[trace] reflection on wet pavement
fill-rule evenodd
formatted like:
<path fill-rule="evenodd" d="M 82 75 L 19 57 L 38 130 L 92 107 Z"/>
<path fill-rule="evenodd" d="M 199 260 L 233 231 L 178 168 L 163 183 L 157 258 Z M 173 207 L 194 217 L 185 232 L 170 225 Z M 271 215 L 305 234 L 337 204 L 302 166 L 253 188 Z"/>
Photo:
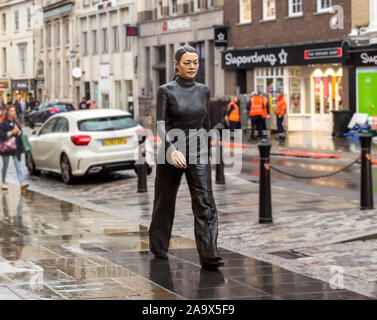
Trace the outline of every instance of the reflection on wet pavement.
<path fill-rule="evenodd" d="M 200 268 L 194 240 L 178 237 L 172 237 L 168 260 L 155 259 L 148 249 L 148 234 L 146 228 L 114 217 L 60 201 L 29 191 L 22 195 L 12 186 L 9 191 L 2 194 L 0 226 L 0 299 L 110 299 L 114 300 L 131 299 L 169 300 L 176 299 L 280 299 L 293 294 L 295 299 L 310 297 L 317 299 L 329 298 L 334 299 L 362 299 L 366 297 L 344 290 L 333 290 L 324 282 L 296 274 L 275 266 L 220 248 L 220 255 L 224 258 L 225 266 L 218 272 L 206 271 Z"/>

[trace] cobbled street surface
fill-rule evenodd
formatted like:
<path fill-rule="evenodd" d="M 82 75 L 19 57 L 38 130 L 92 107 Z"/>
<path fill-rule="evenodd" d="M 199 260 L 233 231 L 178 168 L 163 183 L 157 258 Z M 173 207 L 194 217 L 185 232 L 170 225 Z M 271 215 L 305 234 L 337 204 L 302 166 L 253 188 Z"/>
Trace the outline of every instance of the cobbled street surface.
<path fill-rule="evenodd" d="M 377 210 L 360 211 L 358 201 L 349 201 L 335 197 L 326 197 L 313 193 L 276 187 L 272 188 L 273 213 L 274 223 L 269 225 L 258 224 L 259 185 L 244 180 L 236 176 L 226 175 L 226 185 L 213 185 L 215 199 L 219 214 L 219 246 L 224 248 L 281 268 L 330 283 L 341 269 L 343 288 L 377 299 L 377 262 L 374 238 L 377 234 Z M 133 171 L 125 171 L 104 176 L 96 176 L 80 179 L 71 186 L 65 186 L 57 175 L 43 174 L 39 177 L 26 177 L 31 184 L 30 190 L 84 208 L 123 219 L 125 223 L 131 223 L 142 226 L 146 232 L 151 219 L 154 185 L 154 173 L 148 177 L 148 193 L 142 194 L 137 193 L 137 178 Z M 190 195 L 184 177 L 177 197 L 175 222 L 173 231 L 174 237 L 182 237 L 183 247 L 187 246 L 187 239 L 191 239 L 189 248 L 195 248 L 193 228 L 193 220 Z M 8 181 L 18 186 L 13 166 L 11 164 Z M 142 249 L 147 250 L 149 241 L 144 233 Z M 112 227 L 122 229 L 121 225 Z M 179 247 L 179 241 L 174 245 Z"/>

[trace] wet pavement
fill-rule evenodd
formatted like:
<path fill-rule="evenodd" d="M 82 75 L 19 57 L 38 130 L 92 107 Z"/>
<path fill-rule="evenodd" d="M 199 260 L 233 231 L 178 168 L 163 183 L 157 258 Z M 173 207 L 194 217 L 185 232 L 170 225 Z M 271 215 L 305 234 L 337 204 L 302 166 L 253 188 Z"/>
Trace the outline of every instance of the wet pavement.
<path fill-rule="evenodd" d="M 0 223 L 0 299 L 5 300 L 30 299 L 97 299 L 126 300 L 237 299 L 264 300 L 287 299 L 368 299 L 366 297 L 348 290 L 332 288 L 328 283 L 289 271 L 280 267 L 248 257 L 236 252 L 222 248 L 218 249 L 225 262 L 225 266 L 218 272 L 207 271 L 200 268 L 194 241 L 183 237 L 174 236 L 171 242 L 168 260 L 154 259 L 148 250 L 148 239 L 147 228 L 131 222 L 30 191 L 20 194 L 18 187 L 12 185 L 9 191 L 1 192 L 2 201 Z"/>
<path fill-rule="evenodd" d="M 373 239 L 353 240 L 365 237 L 372 237 L 377 234 L 377 210 L 359 212 L 358 193 L 348 187 L 341 189 L 342 182 L 350 180 L 350 184 L 357 183 L 358 172 L 345 172 L 335 178 L 335 184 L 331 186 L 320 180 L 315 185 L 283 178 L 273 173 L 273 206 L 274 224 L 262 226 L 258 224 L 258 187 L 255 171 L 258 170 L 257 151 L 255 144 L 249 144 L 244 151 L 244 171 L 238 176 L 226 176 L 226 186 L 214 185 L 214 194 L 219 213 L 219 245 L 226 250 L 232 251 L 243 257 L 231 260 L 254 259 L 269 264 L 271 268 L 283 268 L 284 272 L 293 272 L 299 275 L 322 280 L 328 284 L 333 277 L 332 267 L 342 267 L 344 284 L 346 289 L 375 298 L 377 297 L 377 272 Z M 38 193 L 30 193 L 29 198 L 39 193 L 61 200 L 59 204 L 60 212 L 68 212 L 77 206 L 85 211 L 107 213 L 115 219 L 119 218 L 144 229 L 144 238 L 127 233 L 127 241 L 111 242 L 119 250 L 124 250 L 125 243 L 142 240 L 141 251 L 148 249 L 146 230 L 150 223 L 152 208 L 154 184 L 154 174 L 148 177 L 148 193 L 139 195 L 136 191 L 137 180 L 133 171 L 124 171 L 108 175 L 91 177 L 80 179 L 74 185 L 67 187 L 57 175 L 43 174 L 39 177 L 27 177 L 31 184 L 30 188 Z M 177 209 L 173 233 L 173 247 L 179 249 L 194 249 L 193 220 L 190 195 L 184 178 L 177 199 Z M 319 160 L 276 158 L 272 161 L 282 161 L 286 170 L 296 170 L 314 169 L 309 173 L 328 172 L 349 162 L 358 154 L 342 152 L 343 158 Z M 245 272 L 239 265 L 239 261 L 234 261 L 230 271 L 224 270 L 223 276 L 242 276 Z M 100 253 L 98 248 L 93 249 L 99 256 L 112 249 L 95 242 L 87 241 L 105 250 Z M 85 232 L 102 234 L 103 229 L 92 224 Z M 122 225 L 109 227 L 109 232 L 121 235 Z M 14 170 L 11 165 L 9 180 L 17 184 Z M 178 272 L 173 262 L 171 273 Z M 285 149 L 274 143 L 275 150 Z M 327 297 L 334 296 L 334 293 L 327 293 Z M 359 247 L 363 254 L 357 255 Z M 69 239 L 77 238 L 73 233 Z M 200 271 L 196 279 L 200 282 Z M 226 172 L 230 173 L 231 169 L 226 167 Z M 314 294 L 306 297 L 320 297 Z M 272 279 L 269 275 L 263 279 Z M 146 272 L 150 272 L 150 265 Z M 87 255 L 89 250 L 84 250 Z M 84 233 L 91 240 L 90 236 Z"/>

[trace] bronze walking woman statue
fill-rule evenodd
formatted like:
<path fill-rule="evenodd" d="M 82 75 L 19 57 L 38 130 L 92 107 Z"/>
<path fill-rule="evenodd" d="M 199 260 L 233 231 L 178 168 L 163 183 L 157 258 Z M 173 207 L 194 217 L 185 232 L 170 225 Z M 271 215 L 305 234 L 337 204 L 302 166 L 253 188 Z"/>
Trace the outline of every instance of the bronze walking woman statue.
<path fill-rule="evenodd" d="M 175 57 L 176 76 L 175 80 L 160 87 L 157 94 L 157 127 L 158 133 L 163 142 L 159 155 L 161 160 L 161 151 L 168 161 L 162 162 L 158 161 L 156 172 L 154 205 L 153 209 L 152 220 L 149 231 L 150 249 L 156 258 L 168 259 L 168 251 L 174 219 L 176 198 L 182 175 L 185 174 L 190 192 L 195 222 L 194 228 L 196 242 L 201 264 L 204 269 L 216 269 L 224 265 L 223 261 L 218 255 L 217 245 L 218 227 L 218 215 L 212 192 L 211 165 L 210 145 L 208 140 L 204 143 L 197 144 L 197 141 L 204 137 L 208 138 L 207 133 L 211 129 L 209 109 L 210 91 L 205 85 L 197 83 L 194 79 L 199 69 L 199 55 L 195 48 L 185 45 L 177 50 Z M 186 134 L 184 141 L 175 142 L 173 138 L 172 129 L 179 129 Z M 189 156 L 190 161 L 186 161 L 185 154 Z"/>

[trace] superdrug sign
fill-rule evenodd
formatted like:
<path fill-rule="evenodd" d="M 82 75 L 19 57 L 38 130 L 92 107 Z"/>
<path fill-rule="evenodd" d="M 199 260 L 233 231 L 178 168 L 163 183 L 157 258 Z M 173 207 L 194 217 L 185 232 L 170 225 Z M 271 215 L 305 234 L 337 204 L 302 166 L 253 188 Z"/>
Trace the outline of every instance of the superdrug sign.
<path fill-rule="evenodd" d="M 223 69 L 248 69 L 256 67 L 269 67 L 286 66 L 303 65 L 319 63 L 334 63 L 343 62 L 344 58 L 344 51 L 339 41 L 335 43 L 324 43 L 305 45 L 268 48 L 223 51 L 222 56 L 222 65 Z"/>

